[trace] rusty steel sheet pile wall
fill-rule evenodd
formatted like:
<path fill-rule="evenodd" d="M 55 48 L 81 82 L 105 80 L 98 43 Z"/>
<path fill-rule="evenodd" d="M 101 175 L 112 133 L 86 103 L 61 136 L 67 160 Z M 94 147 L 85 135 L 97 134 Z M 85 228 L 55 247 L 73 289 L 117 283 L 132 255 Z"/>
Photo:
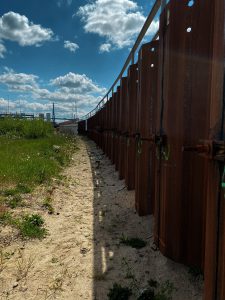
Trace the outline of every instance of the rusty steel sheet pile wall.
<path fill-rule="evenodd" d="M 206 161 L 191 151 L 182 151 L 183 147 L 188 150 L 188 146 L 197 144 L 200 138 L 206 138 L 208 130 L 209 107 L 206 102 L 207 90 L 204 85 L 208 82 L 205 74 L 208 74 L 207 62 L 204 58 L 204 35 L 205 29 L 201 32 L 202 26 L 194 27 L 192 16 L 196 7 L 196 3 L 191 8 L 184 1 L 171 0 L 164 13 L 161 17 L 160 27 L 160 50 L 162 54 L 162 71 L 163 85 L 162 89 L 163 113 L 159 130 L 167 137 L 161 157 L 160 174 L 158 181 L 160 185 L 160 193 L 157 197 L 159 206 L 156 215 L 159 216 L 157 223 L 156 239 L 162 252 L 167 256 L 178 261 L 199 267 L 203 265 L 204 255 L 205 200 L 206 196 Z"/>
<path fill-rule="evenodd" d="M 155 192 L 155 163 L 156 155 L 155 146 L 156 120 L 157 97 L 158 93 L 157 89 L 158 75 L 158 41 L 153 41 L 153 42 L 145 44 L 140 48 L 138 59 L 138 75 L 137 114 L 137 127 L 136 150 L 136 162 L 135 205 L 139 215 L 145 215 L 154 213 Z"/>
<path fill-rule="evenodd" d="M 224 39 L 221 38 L 225 36 L 225 1 L 213 1 L 205 3 L 205 7 L 202 5 L 208 16 L 211 24 L 214 24 L 210 28 L 210 38 L 213 42 L 208 47 L 208 62 L 210 71 L 209 86 L 208 85 L 210 106 L 209 130 L 207 138 L 204 142 L 206 152 L 199 154 L 204 155 L 207 161 L 207 171 L 208 175 L 207 182 L 206 217 L 205 270 L 205 295 L 204 300 L 219 299 L 225 299 L 225 75 L 224 71 L 225 43 Z"/>
<path fill-rule="evenodd" d="M 156 239 L 162 252 L 167 256 L 180 262 L 199 267 L 203 267 L 204 263 L 205 241 L 205 226 L 208 172 L 207 171 L 207 160 L 202 156 L 198 155 L 197 151 L 205 151 L 203 146 L 197 146 L 201 140 L 208 140 L 209 132 L 217 129 L 211 127 L 211 104 L 212 100 L 210 91 L 211 85 L 211 69 L 212 57 L 211 48 L 213 36 L 209 37 L 213 21 L 212 16 L 214 1 L 196 1 L 190 8 L 187 3 L 176 0 L 171 0 L 169 4 L 161 17 L 160 28 L 160 49 L 162 56 L 161 79 L 163 83 L 161 94 L 162 104 L 161 124 L 159 123 L 158 131 L 166 137 L 165 142 L 161 148 L 160 170 L 158 180 L 159 184 L 156 219 Z M 218 97 L 212 101 L 222 101 Z"/>
<path fill-rule="evenodd" d="M 126 160 L 126 148 L 127 136 L 126 138 L 127 132 L 127 110 L 126 112 L 127 104 L 127 81 L 128 83 L 127 77 L 122 77 L 120 84 L 120 100 L 119 107 L 120 105 L 119 114 L 119 124 L 118 124 L 120 136 L 119 137 L 119 154 L 120 152 L 119 159 L 119 164 L 118 168 L 119 174 L 119 179 L 121 180 L 125 178 Z"/>
<path fill-rule="evenodd" d="M 135 206 L 139 215 L 154 214 L 154 238 L 156 244 L 164 255 L 178 262 L 194 267 L 201 268 L 204 272 L 205 283 L 204 300 L 225 300 L 225 102 L 225 78 L 224 73 L 225 43 L 225 4 L 223 0 L 200 0 L 190 1 L 170 0 L 161 13 L 160 18 L 159 39 L 142 45 L 139 51 L 137 62 L 130 65 L 127 71 L 127 77 L 122 77 L 119 84 L 110 97 L 93 116 L 78 123 L 78 134 L 88 134 L 111 160 L 119 174 L 119 179 L 125 179 L 125 184 L 128 190 L 135 189 Z"/>
<path fill-rule="evenodd" d="M 128 83 L 127 89 L 128 87 L 127 96 L 127 131 L 128 129 L 127 138 L 127 150 L 125 172 L 125 183 L 128 190 L 133 190 L 135 187 L 135 182 L 136 148 L 136 143 L 135 143 L 137 115 L 137 97 L 138 81 L 137 83 L 138 77 L 138 64 L 134 64 L 129 67 L 128 72 Z"/>
<path fill-rule="evenodd" d="M 119 119 L 120 115 L 120 86 L 117 87 L 116 100 L 116 122 L 117 126 L 116 131 L 117 132 L 115 142 L 115 153 L 116 151 L 115 160 L 115 170 L 118 171 L 119 169 L 119 165 L 120 149 L 119 145 L 120 137 L 120 129 L 119 125 L 120 123 Z"/>

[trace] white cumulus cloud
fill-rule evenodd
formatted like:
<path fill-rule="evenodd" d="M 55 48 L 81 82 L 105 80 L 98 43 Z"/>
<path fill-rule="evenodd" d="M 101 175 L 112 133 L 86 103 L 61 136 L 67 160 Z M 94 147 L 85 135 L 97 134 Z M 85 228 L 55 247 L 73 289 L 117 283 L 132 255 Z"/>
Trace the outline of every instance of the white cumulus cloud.
<path fill-rule="evenodd" d="M 77 14 L 80 16 L 84 24 L 84 28 L 85 32 L 90 33 L 94 33 L 106 39 L 106 41 L 103 45 L 102 52 L 106 49 L 108 52 L 110 48 L 109 44 L 115 46 L 111 49 L 122 48 L 131 46 L 141 29 L 146 19 L 137 3 L 131 0 L 97 0 L 90 3 L 80 7 Z M 155 28 L 157 25 L 155 20 L 152 27 L 149 31 L 150 34 L 154 34 Z"/>
<path fill-rule="evenodd" d="M 79 49 L 79 45 L 70 41 L 66 40 L 68 41 L 64 41 L 64 48 L 67 49 L 72 52 L 76 52 L 77 49 Z"/>
<path fill-rule="evenodd" d="M 26 16 L 10 11 L 2 16 L 0 19 L 0 39 L 5 40 L 3 39 L 17 42 L 21 46 L 30 46 L 34 45 L 39 47 L 43 42 L 51 40 L 53 36 L 53 33 L 51 29 L 42 27 L 41 25 L 35 24 L 28 20 Z"/>
<path fill-rule="evenodd" d="M 105 89 L 100 87 L 84 74 L 77 74 L 70 72 L 64 76 L 60 76 L 52 80 L 51 81 L 52 85 L 54 85 L 64 89 L 64 91 L 69 91 L 76 92 L 81 94 L 86 93 L 104 93 Z"/>
<path fill-rule="evenodd" d="M 27 86 L 27 85 L 35 87 L 37 86 L 36 80 L 38 79 L 38 76 L 32 74 L 20 73 L 15 73 L 13 70 L 6 68 L 6 72 L 0 75 L 0 83 L 7 85 L 8 87 L 19 86 Z"/>
<path fill-rule="evenodd" d="M 4 58 L 4 55 L 7 51 L 5 47 L 1 42 L 0 40 L 0 58 Z"/>
<path fill-rule="evenodd" d="M 101 100 L 102 96 L 106 91 L 106 89 L 98 85 L 85 75 L 77 74 L 71 72 L 63 76 L 57 77 L 44 84 L 39 78 L 39 77 L 33 74 L 17 73 L 13 70 L 5 67 L 5 71 L 0 76 L 0 85 L 6 86 L 9 92 L 16 92 L 22 100 L 16 101 L 12 101 L 10 108 L 15 111 L 18 111 L 18 103 L 20 104 L 20 109 L 31 112 L 36 111 L 38 112 L 47 111 L 47 107 L 46 105 L 53 102 L 57 103 L 57 107 L 61 109 L 62 116 L 71 113 L 71 107 L 76 103 L 80 116 L 86 113 L 91 109 Z M 8 104 L 7 100 L 0 102 L 0 110 L 3 111 Z M 27 103 L 25 99 L 30 99 Z M 21 106 L 23 102 L 25 106 Z M 47 102 L 47 104 L 42 102 Z"/>
<path fill-rule="evenodd" d="M 106 52 L 110 52 L 111 48 L 111 44 L 109 43 L 105 43 L 101 45 L 100 45 L 99 49 L 100 53 Z"/>

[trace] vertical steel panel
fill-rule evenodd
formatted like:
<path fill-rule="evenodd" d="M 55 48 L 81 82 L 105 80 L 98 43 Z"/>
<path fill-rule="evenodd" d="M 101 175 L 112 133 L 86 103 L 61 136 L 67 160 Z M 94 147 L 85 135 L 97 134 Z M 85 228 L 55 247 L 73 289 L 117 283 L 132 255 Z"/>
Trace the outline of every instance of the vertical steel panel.
<path fill-rule="evenodd" d="M 121 180 L 125 178 L 126 158 L 126 144 L 127 124 L 127 114 L 126 110 L 127 104 L 127 77 L 123 77 L 121 80 L 121 84 L 120 85 L 121 89 L 120 94 L 120 105 L 119 124 L 119 129 L 120 133 L 119 142 L 119 179 Z"/>
<path fill-rule="evenodd" d="M 211 130 L 210 123 L 210 88 L 212 31 L 211 25 L 213 21 L 211 13 L 214 9 L 215 2 L 210 0 L 194 1 L 193 6 L 189 7 L 187 2 L 175 0 L 171 0 L 161 17 L 160 33 L 161 69 L 161 80 L 163 87 L 161 96 L 163 112 L 161 126 L 158 127 L 158 131 L 166 135 L 167 142 L 162 147 L 159 178 L 160 186 L 156 217 L 157 239 L 161 250 L 166 256 L 187 264 L 202 267 L 204 258 L 205 207 L 207 175 L 207 160 L 193 152 L 182 151 L 187 145 L 197 145 L 201 139 L 206 140 Z"/>
<path fill-rule="evenodd" d="M 207 185 L 208 189 L 207 198 L 206 229 L 205 270 L 205 287 L 204 300 L 216 300 L 225 299 L 225 189 L 223 188 L 225 180 L 225 162 L 224 160 L 220 162 L 209 161 L 208 166 L 208 180 Z M 224 69 L 225 47 L 225 5 L 224 1 L 212 1 L 211 14 L 211 20 L 213 27 L 211 33 L 213 36 L 212 40 L 213 40 L 211 51 L 211 62 L 212 66 L 211 75 L 211 83 L 210 88 L 211 104 L 210 127 L 211 129 L 209 137 L 211 139 L 220 138 L 220 140 L 225 141 L 225 78 Z M 218 134 L 220 126 L 222 128 L 220 134 Z"/>
<path fill-rule="evenodd" d="M 116 100 L 116 115 L 117 133 L 115 139 L 115 170 L 118 171 L 119 169 L 119 163 L 120 149 L 119 145 L 120 127 L 120 121 L 119 123 L 120 117 L 119 119 L 120 113 L 120 87 L 121 86 L 117 87 Z"/>
<path fill-rule="evenodd" d="M 136 179 L 135 184 L 135 201 L 137 210 L 140 215 L 146 215 L 154 212 L 155 192 L 155 151 L 154 138 L 156 131 L 156 120 L 157 98 L 158 70 L 158 41 L 154 41 L 143 45 L 139 51 L 138 66 L 138 110 L 138 126 L 139 138 L 137 142 Z"/>
<path fill-rule="evenodd" d="M 136 154 L 135 139 L 136 129 L 137 107 L 137 86 L 138 70 L 137 72 L 138 64 L 134 64 L 129 67 L 128 72 L 128 93 L 127 114 L 128 118 L 127 119 L 128 125 L 127 123 L 128 128 L 127 147 L 126 166 L 125 173 L 125 182 L 128 189 L 129 190 L 133 190 L 135 187 L 135 168 Z"/>
<path fill-rule="evenodd" d="M 137 83 L 138 77 L 138 64 L 134 64 L 129 67 L 128 74 L 128 88 L 129 102 L 128 121 L 128 131 L 130 136 L 135 136 L 135 135 L 137 132 L 137 104 L 138 106 L 137 99 L 137 95 L 138 81 Z"/>

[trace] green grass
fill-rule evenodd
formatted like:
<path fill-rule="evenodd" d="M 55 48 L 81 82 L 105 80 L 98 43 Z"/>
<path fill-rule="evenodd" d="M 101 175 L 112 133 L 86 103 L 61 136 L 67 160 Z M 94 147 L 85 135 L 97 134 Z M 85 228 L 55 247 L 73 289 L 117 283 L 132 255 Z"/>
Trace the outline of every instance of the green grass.
<path fill-rule="evenodd" d="M 4 226 L 9 225 L 18 229 L 20 233 L 21 236 L 25 238 L 36 238 L 41 239 L 45 237 L 47 233 L 46 227 L 45 229 L 44 226 L 44 222 L 43 218 L 39 215 L 37 214 L 27 215 L 20 217 L 14 217 L 13 214 L 7 211 L 3 211 L 5 212 L 0 213 L 0 225 Z"/>
<path fill-rule="evenodd" d="M 6 196 L 25 193 L 29 193 L 33 186 L 49 181 L 50 178 L 59 174 L 61 167 L 66 165 L 69 161 L 72 153 L 76 148 L 75 140 L 59 134 L 55 134 L 52 130 L 49 129 L 49 124 L 43 121 L 39 123 L 40 120 L 29 121 L 23 120 L 13 120 L 5 119 L 6 125 L 3 126 L 4 121 L 0 119 L 0 133 L 4 133 L 7 127 L 10 133 L 15 132 L 15 136 L 5 134 L 0 136 L 0 182 L 2 186 L 10 186 L 10 189 L 1 189 L 1 192 Z M 38 134 L 33 134 L 32 130 L 27 136 L 23 134 L 33 125 L 35 129 L 36 123 L 40 125 L 41 129 L 37 129 Z M 22 130 L 18 129 L 21 121 Z M 14 127 L 12 125 L 14 121 L 16 123 Z M 24 125 L 27 121 L 27 127 Z M 45 125 L 47 127 L 42 130 Z"/>
<path fill-rule="evenodd" d="M 31 120 L 21 119 L 16 119 L 9 117 L 7 118 L 0 118 L 0 135 L 2 135 L 9 136 L 13 138 L 18 137 L 30 138 L 32 139 L 49 136 L 53 133 L 53 128 L 51 124 L 40 119 Z"/>
<path fill-rule="evenodd" d="M 44 209 L 45 207 L 46 211 L 47 209 L 49 214 L 53 214 L 54 213 L 54 209 L 52 203 L 52 199 L 50 197 L 46 197 L 48 198 L 45 198 L 42 205 Z"/>
<path fill-rule="evenodd" d="M 6 200 L 6 204 L 11 208 L 13 209 L 17 207 L 20 207 L 24 205 L 22 198 L 20 195 L 15 195 L 15 196 L 11 198 Z"/>
<path fill-rule="evenodd" d="M 15 188 L 12 188 L 8 189 L 1 191 L 0 190 L 0 194 L 2 194 L 4 196 L 14 196 L 18 194 L 27 194 L 31 192 L 32 190 L 31 188 L 27 186 L 20 183 L 19 182 Z"/>
<path fill-rule="evenodd" d="M 32 215 L 27 215 L 22 218 L 18 223 L 18 227 L 22 236 L 25 237 L 32 238 L 36 238 L 40 239 L 46 236 L 47 232 L 47 230 L 43 227 L 44 223 L 44 222 L 43 218 L 39 215 L 38 214 L 34 214 Z"/>

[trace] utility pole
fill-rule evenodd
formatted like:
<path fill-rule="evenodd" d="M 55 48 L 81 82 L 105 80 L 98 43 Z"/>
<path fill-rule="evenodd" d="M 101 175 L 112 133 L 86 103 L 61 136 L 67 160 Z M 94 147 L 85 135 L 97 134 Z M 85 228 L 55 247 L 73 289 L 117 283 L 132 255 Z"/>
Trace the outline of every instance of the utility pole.
<path fill-rule="evenodd" d="M 9 115 L 9 96 L 8 98 L 8 108 L 7 111 Z"/>

